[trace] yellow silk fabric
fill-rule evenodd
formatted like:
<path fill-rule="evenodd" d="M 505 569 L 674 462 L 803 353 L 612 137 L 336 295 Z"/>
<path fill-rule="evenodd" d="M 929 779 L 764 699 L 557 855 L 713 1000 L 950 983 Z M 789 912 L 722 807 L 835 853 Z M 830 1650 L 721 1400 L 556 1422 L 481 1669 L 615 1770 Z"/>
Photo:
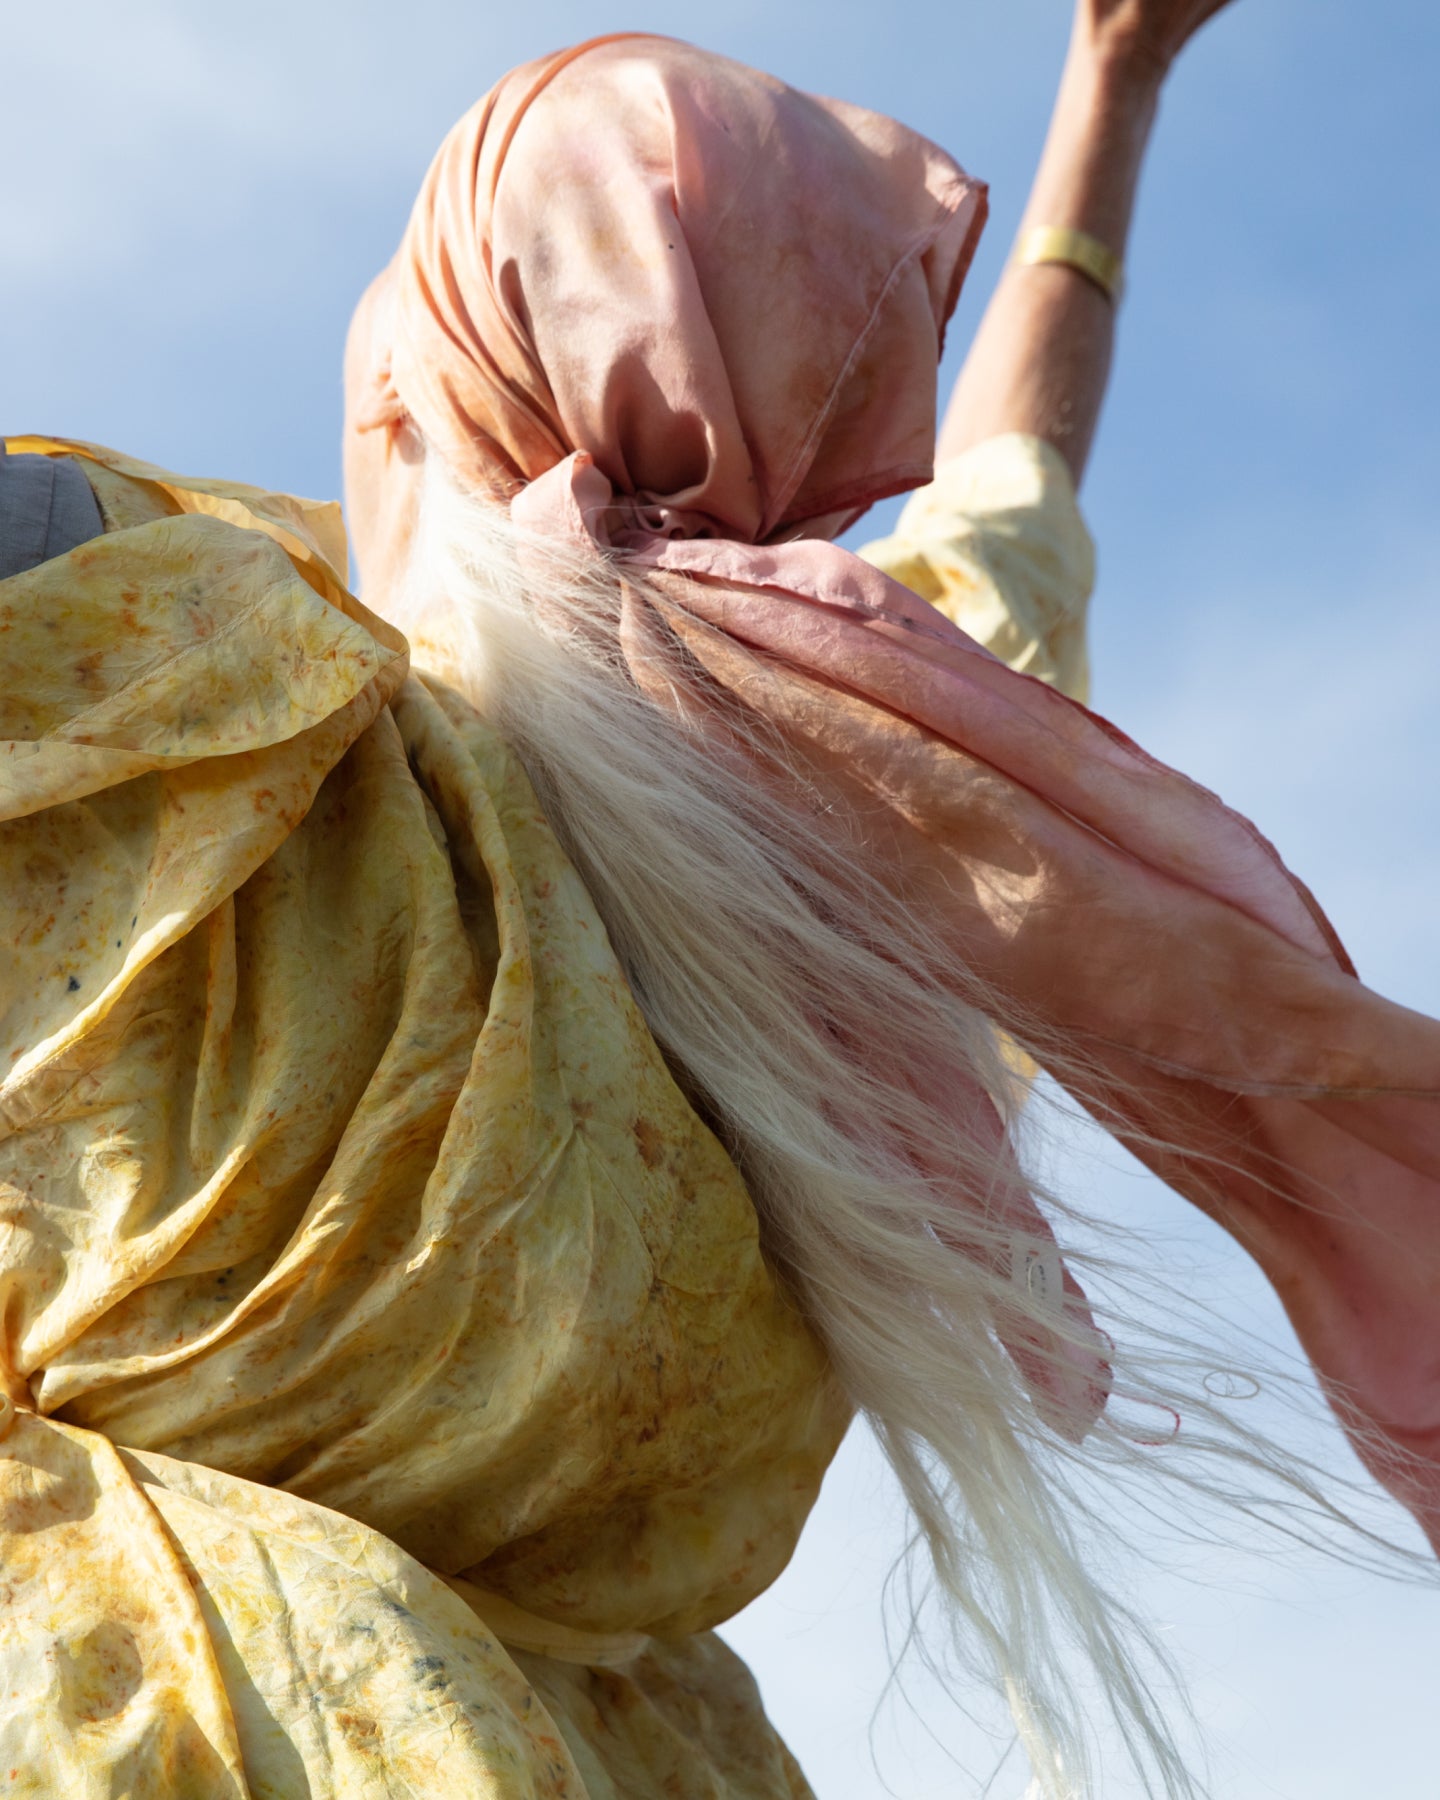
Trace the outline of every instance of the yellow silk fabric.
<path fill-rule="evenodd" d="M 933 482 L 909 497 L 890 536 L 867 545 L 860 554 L 929 602 L 998 658 L 1083 702 L 1089 698 L 1086 608 L 1094 581 L 1094 547 L 1078 507 L 1068 466 L 1043 439 L 1007 433 L 938 464 Z"/>
<path fill-rule="evenodd" d="M 402 1794 L 493 1800 L 789 1800 L 805 1791 L 740 1665 L 709 1633 L 784 1566 L 848 1416 L 818 1347 L 760 1256 L 754 1210 L 732 1165 L 676 1087 L 634 1004 L 595 912 L 540 814 L 520 765 L 472 709 L 408 671 L 405 642 L 344 591 L 344 541 L 335 510 L 168 474 L 90 447 L 14 438 L 11 450 L 81 455 L 102 504 L 108 535 L 0 586 L 0 1380 L 16 1406 L 0 1444 L 0 1768 L 8 1794 L 337 1800 Z M 463 1598 L 468 1583 L 578 1643 L 597 1633 L 595 1663 L 506 1650 Z M 610 1652 L 627 1633 L 645 1645 L 619 1667 Z"/>

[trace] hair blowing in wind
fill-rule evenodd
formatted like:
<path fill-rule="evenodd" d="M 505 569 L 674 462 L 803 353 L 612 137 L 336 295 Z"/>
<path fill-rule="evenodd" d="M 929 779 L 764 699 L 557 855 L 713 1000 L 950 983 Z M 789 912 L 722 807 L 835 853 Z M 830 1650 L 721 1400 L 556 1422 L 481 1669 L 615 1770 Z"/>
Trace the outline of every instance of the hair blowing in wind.
<path fill-rule="evenodd" d="M 1433 1161 L 1429 1119 L 1390 1100 L 1440 1089 L 1436 1028 L 1361 987 L 1323 913 L 1252 826 L 1082 707 L 992 658 L 922 600 L 831 542 L 872 502 L 926 481 L 934 464 L 934 380 L 943 334 L 984 217 L 984 190 L 939 149 L 895 123 L 667 40 L 621 36 L 517 70 L 458 124 L 432 164 L 398 255 L 365 297 L 350 336 L 347 478 L 369 601 L 408 631 L 420 666 L 465 693 L 515 746 L 604 923 L 656 1042 L 748 1181 L 771 1258 L 899 1474 L 962 1653 L 1005 1693 L 1039 1780 L 1054 1800 L 1095 1791 L 1086 1765 L 1086 1666 L 1133 1756 L 1172 1797 L 1196 1791 L 1165 1718 L 1172 1681 L 1154 1638 L 1096 1575 L 1116 1484 L 1154 1482 L 1311 1539 L 1345 1525 L 1344 1489 L 1213 1403 L 1202 1382 L 1212 1359 L 1127 1317 L 1119 1256 L 1062 1256 L 1017 1152 L 1017 1043 L 1157 1172 L 1239 1235 L 1276 1283 L 1357 1451 L 1428 1528 L 1440 1532 L 1439 1448 L 1411 1378 L 1413 1323 L 1430 1304 L 1425 1266 L 1395 1253 Z M 1404 1555 L 1352 1531 L 1350 1553 L 1396 1566 Z M 1107 1290 L 1102 1326 L 1074 1271 Z M 1339 1153 L 1362 1210 L 1329 1182 Z"/>
<path fill-rule="evenodd" d="M 587 884 L 656 1041 L 747 1177 L 770 1252 L 826 1346 L 846 1393 L 872 1425 L 911 1505 L 962 1664 L 1003 1691 L 1047 1797 L 1092 1794 L 1082 1691 L 1102 1694 L 1139 1766 L 1152 1768 L 1168 1796 L 1196 1792 L 1164 1718 L 1178 1691 L 1166 1655 L 1142 1619 L 1094 1576 L 1093 1556 L 1110 1532 L 1097 1498 L 1120 1483 L 1186 1493 L 1200 1517 L 1240 1505 L 1289 1534 L 1323 1541 L 1344 1524 L 1335 1482 L 1249 1430 L 1205 1391 L 1216 1356 L 1184 1338 L 1160 1339 L 1111 1311 L 1103 1341 L 1083 1302 L 1023 1277 L 1059 1263 L 1009 1133 L 1024 1091 L 993 1022 L 1013 1012 L 942 945 L 922 915 L 855 857 L 855 822 L 824 808 L 772 739 L 732 709 L 723 750 L 712 727 L 688 729 L 641 692 L 612 651 L 622 582 L 610 568 L 521 533 L 501 506 L 466 494 L 432 461 L 401 613 L 429 621 L 425 660 L 491 718 L 523 756 L 550 820 Z M 1103 1374 L 1159 1432 L 1089 1415 L 1098 1341 L 1107 1343 Z M 1053 1072 L 1079 1079 L 1082 1052 L 1028 1032 Z M 1121 1304 L 1127 1256 L 1086 1258 Z M 1398 1568 L 1401 1554 L 1353 1533 L 1346 1554 Z"/>

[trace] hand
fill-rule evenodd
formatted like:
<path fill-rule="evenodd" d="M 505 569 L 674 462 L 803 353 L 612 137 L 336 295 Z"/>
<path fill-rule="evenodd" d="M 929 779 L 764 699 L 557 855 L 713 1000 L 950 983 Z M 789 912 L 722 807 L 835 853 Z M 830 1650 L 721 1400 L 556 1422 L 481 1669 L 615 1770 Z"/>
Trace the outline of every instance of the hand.
<path fill-rule="evenodd" d="M 1232 0 L 1077 0 L 1075 35 L 1077 47 L 1088 50 L 1110 66 L 1145 78 L 1162 79 L 1184 46 L 1209 19 L 1222 10 Z"/>
<path fill-rule="evenodd" d="M 1051 127 L 1022 227 L 1053 226 L 1083 231 L 1124 256 L 1136 188 L 1165 76 L 1187 41 L 1230 0 L 1077 0 L 1073 35 Z M 1019 268 L 1012 264 L 1003 277 L 968 356 L 940 434 L 939 455 L 953 456 L 988 437 L 1016 431 L 1044 437 L 1064 456 L 1078 482 L 1084 468 L 1108 378 L 1115 326 L 1115 307 L 1090 281 L 1062 267 Z"/>

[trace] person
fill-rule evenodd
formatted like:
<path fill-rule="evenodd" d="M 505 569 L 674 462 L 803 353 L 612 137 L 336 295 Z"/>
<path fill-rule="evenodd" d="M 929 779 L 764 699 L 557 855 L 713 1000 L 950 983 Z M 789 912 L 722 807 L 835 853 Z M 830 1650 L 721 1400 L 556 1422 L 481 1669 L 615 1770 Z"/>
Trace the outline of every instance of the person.
<path fill-rule="evenodd" d="M 1377 1472 L 1434 1529 L 1436 1452 L 1425 1361 L 1440 1029 L 1360 988 L 1317 909 L 1251 829 L 1057 691 L 1081 691 L 1089 547 L 1073 498 L 1101 395 L 1129 203 L 1162 71 L 1211 7 L 1177 0 L 1085 0 L 1021 252 L 985 321 L 932 463 L 934 363 L 985 209 L 979 184 L 903 128 L 660 38 L 603 39 L 512 73 L 445 140 L 395 260 L 358 312 L 348 356 L 347 488 L 367 604 L 349 594 L 335 512 L 50 439 L 9 439 L 5 484 L 89 486 L 104 532 L 32 519 L 2 591 L 6 667 L 5 1318 L 0 1514 L 7 1595 L 0 1761 L 17 1793 L 771 1798 L 808 1792 L 741 1665 L 712 1632 L 782 1568 L 854 1409 L 871 1416 L 906 1486 L 948 1596 L 1010 1688 L 1042 1784 L 1073 1791 L 1080 1751 L 1045 1607 L 1071 1627 L 1171 1792 L 1187 1784 L 1110 1606 L 1074 1551 L 1065 1469 L 1127 1454 L 1107 1401 L 1126 1379 L 1014 1155 L 1018 1044 L 1247 1242 L 1277 1281 L 1348 1430 Z M 866 564 L 829 541 L 881 496 L 922 488 Z"/>

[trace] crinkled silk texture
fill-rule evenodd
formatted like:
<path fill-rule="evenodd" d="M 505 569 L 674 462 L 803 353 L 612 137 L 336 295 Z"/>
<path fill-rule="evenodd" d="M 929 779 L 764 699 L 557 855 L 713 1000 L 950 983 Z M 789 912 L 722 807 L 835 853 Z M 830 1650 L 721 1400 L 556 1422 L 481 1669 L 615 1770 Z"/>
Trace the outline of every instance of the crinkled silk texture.
<path fill-rule="evenodd" d="M 81 452 L 108 527 L 105 536 L 0 584 L 0 1260 L 3 1378 L 16 1407 L 0 1447 L 0 1794 L 139 1799 L 360 1800 L 401 1795 L 466 1800 L 786 1800 L 808 1792 L 740 1663 L 711 1632 L 785 1565 L 849 1415 L 814 1340 L 760 1256 L 754 1209 L 732 1165 L 676 1088 L 638 1013 L 589 899 L 552 838 L 518 763 L 472 709 L 406 669 L 404 641 L 347 595 L 335 511 L 243 489 L 183 481 L 105 452 Z M 1011 437 L 948 464 L 874 556 L 1023 668 L 1078 686 L 1090 550 L 1061 464 L 1037 443 Z"/>

